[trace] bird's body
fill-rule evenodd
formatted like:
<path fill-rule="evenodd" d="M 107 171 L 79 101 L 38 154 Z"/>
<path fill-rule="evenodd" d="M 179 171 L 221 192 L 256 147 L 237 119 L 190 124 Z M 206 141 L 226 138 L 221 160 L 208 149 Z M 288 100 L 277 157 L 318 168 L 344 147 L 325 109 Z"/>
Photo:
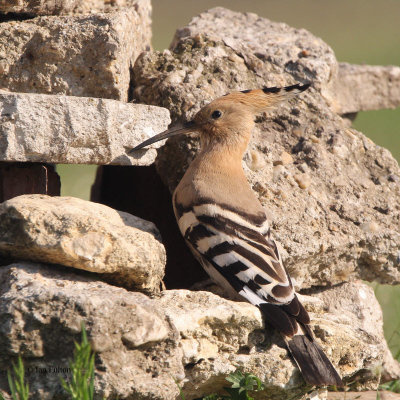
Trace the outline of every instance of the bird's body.
<path fill-rule="evenodd" d="M 242 167 L 242 158 L 250 139 L 255 114 L 294 94 L 305 90 L 308 86 L 293 85 L 285 88 L 267 88 L 233 93 L 215 100 L 198 112 L 192 122 L 182 129 L 171 130 L 145 142 L 139 147 L 176 134 L 196 131 L 200 133 L 201 150 L 186 172 L 173 194 L 174 211 L 180 230 L 188 245 L 207 273 L 233 297 L 248 301 L 260 309 L 266 321 L 281 333 L 292 355 L 308 383 L 316 385 L 342 385 L 341 379 L 328 359 L 316 343 L 309 325 L 310 321 L 309 315 L 297 298 L 290 278 L 283 264 L 276 244 L 271 235 L 267 218 L 264 210 L 248 183 Z"/>

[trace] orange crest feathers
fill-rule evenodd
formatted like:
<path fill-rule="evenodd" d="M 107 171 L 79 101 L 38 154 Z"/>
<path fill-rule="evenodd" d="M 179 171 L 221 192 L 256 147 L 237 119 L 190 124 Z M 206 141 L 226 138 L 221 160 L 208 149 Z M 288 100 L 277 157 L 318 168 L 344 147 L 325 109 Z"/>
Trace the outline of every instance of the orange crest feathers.
<path fill-rule="evenodd" d="M 248 90 L 244 90 L 240 92 L 235 92 L 224 96 L 225 99 L 231 101 L 238 102 L 250 108 L 255 113 L 260 113 L 280 103 L 289 99 L 306 90 L 310 87 L 310 83 L 302 85 L 298 84 L 279 88 L 280 87 L 265 87 L 262 89 Z"/>

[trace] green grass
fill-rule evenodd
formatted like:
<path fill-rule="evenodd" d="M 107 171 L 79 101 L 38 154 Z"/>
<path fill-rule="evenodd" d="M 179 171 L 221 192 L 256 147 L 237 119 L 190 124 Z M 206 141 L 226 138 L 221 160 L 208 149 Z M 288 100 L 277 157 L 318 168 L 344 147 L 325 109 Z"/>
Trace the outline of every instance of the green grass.
<path fill-rule="evenodd" d="M 359 113 L 356 118 L 353 125 L 356 129 L 365 134 L 374 141 L 378 145 L 388 149 L 397 160 L 400 161 L 400 109 L 394 110 L 385 110 L 362 112 Z"/>
<path fill-rule="evenodd" d="M 61 383 L 65 391 L 68 393 L 71 400 L 93 400 L 94 392 L 94 374 L 95 356 L 88 341 L 84 324 L 82 324 L 81 343 L 75 342 L 74 358 L 70 361 L 69 365 L 72 372 L 70 380 L 66 381 L 61 378 Z M 11 394 L 13 400 L 28 400 L 29 396 L 29 386 L 25 382 L 25 374 L 24 367 L 21 356 L 19 355 L 17 364 L 13 364 L 12 368 L 13 372 L 9 370 L 7 372 L 9 387 Z M 5 400 L 2 394 L 0 392 L 0 400 Z"/>
<path fill-rule="evenodd" d="M 378 396 L 379 392 L 379 390 L 384 390 L 396 393 L 400 393 L 400 379 L 396 380 L 394 380 L 390 382 L 385 383 L 381 385 L 380 385 L 377 395 Z M 394 358 L 400 362 L 400 348 Z M 378 400 L 378 397 L 377 398 L 377 400 Z"/>
<path fill-rule="evenodd" d="M 92 400 L 94 393 L 94 366 L 95 362 L 94 358 L 95 356 L 87 339 L 87 336 L 84 324 L 82 324 L 82 336 L 80 344 L 75 341 L 74 359 L 69 363 L 72 373 L 70 381 L 66 381 L 61 377 L 61 382 L 64 389 L 70 396 L 71 400 Z"/>
<path fill-rule="evenodd" d="M 383 285 L 373 284 L 376 297 L 380 304 L 383 310 L 384 332 L 388 345 L 393 355 L 399 359 L 400 345 L 400 286 Z"/>
<path fill-rule="evenodd" d="M 28 400 L 29 394 L 29 385 L 25 383 L 25 373 L 24 366 L 20 355 L 18 358 L 17 364 L 12 363 L 12 373 L 9 369 L 7 373 L 9 388 L 11 393 L 12 400 Z M 0 392 L 0 400 L 4 400 L 3 396 Z"/>

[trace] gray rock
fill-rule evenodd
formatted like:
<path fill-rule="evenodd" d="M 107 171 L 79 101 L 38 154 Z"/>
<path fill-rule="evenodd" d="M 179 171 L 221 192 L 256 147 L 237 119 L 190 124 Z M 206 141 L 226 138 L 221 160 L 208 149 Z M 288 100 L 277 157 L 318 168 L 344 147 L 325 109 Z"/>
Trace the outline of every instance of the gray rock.
<path fill-rule="evenodd" d="M 180 349 L 177 342 L 178 334 L 160 310 L 155 309 L 154 302 L 144 295 L 106 284 L 91 277 L 84 277 L 64 268 L 26 263 L 20 263 L 0 268 L 0 351 L 2 355 L 0 362 L 0 370 L 6 371 L 19 353 L 24 360 L 27 379 L 30 385 L 31 399 L 70 399 L 60 386 L 60 377 L 71 378 L 68 369 L 74 346 L 73 341 L 80 342 L 81 323 L 84 322 L 92 346 L 96 353 L 96 399 L 109 399 L 124 398 L 166 400 L 174 399 L 179 391 L 173 379 L 181 379 L 183 374 Z M 8 390 L 6 373 L 1 373 L 0 378 L 0 389 Z"/>
<path fill-rule="evenodd" d="M 38 16 L 39 15 L 56 15 L 79 14 L 101 13 L 108 12 L 114 12 L 126 7 L 134 7 L 147 9 L 146 11 L 147 15 L 143 14 L 143 17 L 147 18 L 150 17 L 151 6 L 147 0 L 86 0 L 82 1 L 76 0 L 3 0 L 0 6 L 0 12 L 5 13 L 20 13 Z"/>
<path fill-rule="evenodd" d="M 141 18 L 148 20 L 151 18 L 151 12 L 152 8 L 151 3 L 147 0 L 85 0 L 77 3 L 73 10 L 74 14 L 102 13 L 104 12 L 107 13 L 113 12 L 125 8 L 133 7 L 137 8 L 137 11 L 141 13 Z"/>
<path fill-rule="evenodd" d="M 17 92 L 27 92 L 109 98 L 127 101 L 130 76 L 130 67 L 141 52 L 149 48 L 151 35 L 150 20 L 151 5 L 149 0 L 142 0 L 116 12 L 74 16 L 53 16 L 39 17 L 23 21 L 13 21 L 0 24 L 0 88 L 5 88 Z"/>
<path fill-rule="evenodd" d="M 181 335 L 181 343 L 184 364 L 194 365 L 186 371 L 186 382 L 182 388 L 188 399 L 208 394 L 212 391 L 221 392 L 226 383 L 222 378 L 237 368 L 255 374 L 264 382 L 266 389 L 258 398 L 278 399 L 299 398 L 307 390 L 298 370 L 291 360 L 280 337 L 274 332 L 261 330 L 264 326 L 259 310 L 247 303 L 229 301 L 207 292 L 193 292 L 181 290 L 170 290 L 162 293 L 161 306 Z M 381 370 L 389 366 L 392 370 L 392 378 L 396 380 L 400 373 L 400 366 L 392 357 L 383 336 L 381 309 L 371 288 L 359 281 L 317 291 L 310 292 L 311 296 L 301 296 L 301 300 L 310 314 L 314 332 L 320 344 L 347 383 L 347 389 L 351 388 L 361 390 L 376 388 L 379 383 Z"/>
<path fill-rule="evenodd" d="M 77 0 L 10 0 L 3 0 L 0 5 L 0 12 L 5 13 L 20 13 L 36 15 L 53 15 L 64 14 L 72 11 L 77 5 L 81 1 Z"/>
<path fill-rule="evenodd" d="M 354 65 L 346 63 L 339 63 L 339 72 L 334 90 L 338 107 L 338 112 L 342 114 L 353 113 L 360 111 L 375 110 L 386 108 L 395 108 L 400 106 L 400 67 L 394 66 L 382 66 Z"/>
<path fill-rule="evenodd" d="M 223 41 L 225 45 L 231 47 L 245 62 L 248 68 L 263 78 L 266 85 L 273 81 L 274 85 L 284 84 L 286 80 L 282 73 L 287 73 L 301 81 L 305 79 L 312 81 L 314 86 L 320 87 L 321 93 L 335 110 L 340 114 L 354 113 L 359 111 L 374 110 L 385 108 L 397 108 L 400 104 L 400 68 L 393 66 L 382 66 L 354 65 L 346 63 L 338 63 L 331 48 L 322 41 L 305 30 L 293 28 L 283 23 L 276 23 L 260 17 L 252 13 L 234 13 L 222 8 L 216 8 L 194 17 L 188 26 L 178 29 L 170 48 L 175 49 L 183 38 L 192 37 L 206 33 L 212 37 Z"/>
<path fill-rule="evenodd" d="M 398 254 L 400 243 L 400 186 L 393 177 L 400 176 L 400 167 L 388 151 L 376 145 L 361 133 L 347 127 L 347 123 L 335 112 L 338 103 L 333 94 L 335 86 L 338 66 L 332 51 L 326 44 L 303 29 L 296 29 L 261 18 L 253 14 L 243 14 L 216 7 L 193 19 L 187 27 L 178 30 L 170 51 L 145 53 L 137 61 L 134 68 L 135 96 L 140 101 L 169 108 L 173 121 L 189 120 L 200 108 L 213 99 L 231 91 L 312 81 L 312 87 L 297 98 L 258 118 L 245 160 L 244 167 L 248 178 L 271 219 L 273 234 L 282 245 L 284 262 L 300 288 L 338 283 L 356 278 L 393 284 L 400 283 L 400 264 Z M 172 192 L 198 149 L 197 139 L 172 138 L 159 151 L 156 163 L 159 174 Z M 293 161 L 285 164 L 281 159 L 283 152 L 290 154 Z"/>
<path fill-rule="evenodd" d="M 280 337 L 269 329 L 265 330 L 258 308 L 246 303 L 230 301 L 208 292 L 193 292 L 186 290 L 163 291 L 160 298 L 150 299 L 144 295 L 113 286 L 65 268 L 20 262 L 0 268 L 0 369 L 5 370 L 19 353 L 23 357 L 33 399 L 67 398 L 60 388 L 59 377 L 68 378 L 68 360 L 72 356 L 73 340 L 79 341 L 81 321 L 85 323 L 89 339 L 96 353 L 96 398 L 120 398 L 170 400 L 178 397 L 178 388 L 174 380 L 179 382 L 186 399 L 190 400 L 205 394 L 222 392 L 227 383 L 224 378 L 238 367 L 243 371 L 254 373 L 262 379 L 266 387 L 259 399 L 283 400 L 299 398 L 309 390 L 289 356 Z M 381 313 L 372 289 L 361 283 L 351 283 L 313 293 L 314 297 L 302 296 L 302 300 L 311 315 L 317 339 L 348 383 L 348 389 L 375 389 L 378 383 L 380 366 L 387 348 L 383 338 Z M 6 374 L 0 374 L 0 391 L 7 389 Z"/>
<path fill-rule="evenodd" d="M 346 392 L 346 395 L 342 392 L 332 392 L 328 393 L 327 400 L 376 400 L 378 396 L 377 391 L 368 391 L 364 392 Z M 399 395 L 393 392 L 379 390 L 379 395 L 381 399 L 388 400 L 399 400 Z M 312 400 L 320 400 L 317 398 L 312 398 Z M 321 397 L 321 400 L 325 398 Z"/>
<path fill-rule="evenodd" d="M 170 122 L 168 111 L 159 107 L 119 102 L 114 100 L 68 96 L 3 92 L 0 95 L 0 161 L 21 161 L 59 163 L 92 164 L 148 165 L 155 161 L 156 150 L 136 152 L 133 156 L 126 155 L 126 149 L 134 146 L 150 136 L 165 130 Z M 160 143 L 153 146 L 159 147 Z"/>
<path fill-rule="evenodd" d="M 0 254 L 6 257 L 58 264 L 96 273 L 125 287 L 131 287 L 148 292 L 158 292 L 163 275 L 166 259 L 164 247 L 161 243 L 158 231 L 152 223 L 126 213 L 117 211 L 106 206 L 70 197 L 52 197 L 44 195 L 24 195 L 8 200 L 0 205 Z"/>

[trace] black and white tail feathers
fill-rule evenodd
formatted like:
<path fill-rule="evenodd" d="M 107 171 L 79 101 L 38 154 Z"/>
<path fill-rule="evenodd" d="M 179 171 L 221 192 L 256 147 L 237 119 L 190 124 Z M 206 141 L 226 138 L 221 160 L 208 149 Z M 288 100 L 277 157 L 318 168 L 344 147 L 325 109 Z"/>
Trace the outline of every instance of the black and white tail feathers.
<path fill-rule="evenodd" d="M 330 385 L 343 386 L 341 379 L 329 360 L 315 341 L 309 325 L 310 318 L 294 291 L 291 280 L 282 262 L 276 243 L 270 236 L 268 223 L 264 215 L 252 216 L 243 212 L 238 213 L 224 204 L 216 204 L 207 199 L 201 199 L 187 208 L 179 204 L 174 195 L 174 208 L 179 227 L 189 246 L 208 274 L 229 293 L 238 295 L 256 306 L 261 310 L 266 322 L 279 331 L 284 339 L 291 354 L 308 384 L 321 386 Z"/>

